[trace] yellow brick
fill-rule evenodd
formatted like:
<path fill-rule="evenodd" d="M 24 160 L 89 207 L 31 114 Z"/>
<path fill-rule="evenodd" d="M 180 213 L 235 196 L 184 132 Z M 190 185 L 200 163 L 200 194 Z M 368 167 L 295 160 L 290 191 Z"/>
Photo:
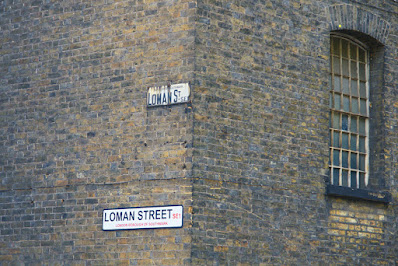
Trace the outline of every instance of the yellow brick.
<path fill-rule="evenodd" d="M 169 157 L 169 152 L 167 151 L 163 151 L 165 152 L 161 152 L 160 157 L 161 158 L 165 158 Z"/>
<path fill-rule="evenodd" d="M 356 231 L 347 231 L 347 236 L 353 237 L 354 235 L 354 237 L 358 236 L 358 232 Z"/>
<path fill-rule="evenodd" d="M 347 230 L 348 229 L 348 225 L 346 224 L 338 223 L 337 226 L 338 229 L 343 230 Z"/>
<path fill-rule="evenodd" d="M 365 238 L 371 238 L 371 234 L 369 233 L 362 232 L 358 232 L 358 237 Z"/>
<path fill-rule="evenodd" d="M 214 249 L 215 252 L 225 252 L 229 250 L 230 249 L 226 246 L 215 246 Z"/>
<path fill-rule="evenodd" d="M 332 212 L 336 215 L 341 216 L 348 216 L 348 212 L 346 211 L 339 210 L 335 210 Z"/>
<path fill-rule="evenodd" d="M 357 219 L 352 218 L 348 217 L 346 217 L 342 219 L 342 222 L 353 224 L 357 224 L 358 223 Z"/>
<path fill-rule="evenodd" d="M 382 234 L 383 232 L 384 231 L 380 228 L 372 227 L 366 227 L 366 231 L 368 232 Z"/>
<path fill-rule="evenodd" d="M 143 260 L 139 260 L 137 261 L 138 265 L 156 265 L 156 264 L 153 260 L 149 259 L 141 259 Z"/>
<path fill-rule="evenodd" d="M 158 230 L 155 232 L 157 236 L 170 236 L 171 232 L 170 230 L 166 229 L 162 229 Z"/>
<path fill-rule="evenodd" d="M 329 234 L 334 235 L 345 235 L 346 233 L 345 231 L 334 229 L 329 229 L 328 232 Z"/>
<path fill-rule="evenodd" d="M 378 220 L 382 221 L 386 221 L 386 216 L 384 215 L 380 215 L 376 218 L 378 218 Z"/>

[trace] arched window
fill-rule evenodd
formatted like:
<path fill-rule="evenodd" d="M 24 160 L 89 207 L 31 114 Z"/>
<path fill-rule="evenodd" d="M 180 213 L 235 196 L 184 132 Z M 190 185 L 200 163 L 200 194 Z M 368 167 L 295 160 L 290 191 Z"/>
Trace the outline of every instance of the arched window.
<path fill-rule="evenodd" d="M 330 71 L 331 79 L 330 102 L 330 164 L 329 164 L 331 184 L 337 186 L 341 186 L 353 188 L 364 188 L 368 185 L 369 167 L 369 56 L 367 47 L 363 44 L 343 34 L 331 34 L 331 66 Z"/>
<path fill-rule="evenodd" d="M 339 196 L 388 203 L 392 198 L 388 190 L 391 184 L 392 171 L 389 165 L 391 159 L 388 154 L 391 143 L 388 134 L 390 129 L 389 125 L 388 106 L 392 105 L 386 97 L 385 52 L 389 50 L 388 39 L 391 27 L 389 22 L 369 11 L 354 5 L 341 3 L 327 7 L 327 13 L 329 21 L 330 37 L 330 135 L 330 161 L 329 165 L 330 175 L 326 189 L 326 194 L 332 196 Z"/>

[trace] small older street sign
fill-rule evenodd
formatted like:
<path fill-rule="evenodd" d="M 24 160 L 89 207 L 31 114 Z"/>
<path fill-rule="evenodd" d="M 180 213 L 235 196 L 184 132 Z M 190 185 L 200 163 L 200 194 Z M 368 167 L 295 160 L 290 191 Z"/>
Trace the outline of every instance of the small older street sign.
<path fill-rule="evenodd" d="M 144 229 L 171 228 L 179 228 L 183 226 L 183 205 L 173 205 L 171 206 L 140 207 L 119 209 L 107 209 L 103 210 L 103 230 L 121 230 Z"/>
<path fill-rule="evenodd" d="M 179 84 L 174 84 L 169 86 L 151 87 L 148 89 L 147 98 L 147 106 L 150 107 L 175 104 L 184 103 L 189 101 L 190 93 L 190 88 L 189 83 L 183 83 Z"/>

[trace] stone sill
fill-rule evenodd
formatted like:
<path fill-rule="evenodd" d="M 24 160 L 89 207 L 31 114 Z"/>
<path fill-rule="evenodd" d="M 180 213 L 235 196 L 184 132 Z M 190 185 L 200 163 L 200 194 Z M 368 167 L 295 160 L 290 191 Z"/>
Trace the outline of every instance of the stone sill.
<path fill-rule="evenodd" d="M 392 200 L 391 194 L 389 192 L 372 190 L 358 189 L 351 188 L 349 187 L 345 187 L 332 185 L 328 184 L 326 188 L 326 194 L 330 196 L 335 196 L 348 198 L 366 200 L 376 202 L 386 203 L 387 204 L 391 202 Z"/>

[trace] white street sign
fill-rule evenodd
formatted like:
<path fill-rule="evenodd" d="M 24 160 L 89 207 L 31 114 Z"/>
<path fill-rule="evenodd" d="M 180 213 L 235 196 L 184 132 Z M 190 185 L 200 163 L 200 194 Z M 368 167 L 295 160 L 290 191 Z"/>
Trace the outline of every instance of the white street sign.
<path fill-rule="evenodd" d="M 174 84 L 170 86 L 152 87 L 148 88 L 147 99 L 147 103 L 148 107 L 160 106 L 165 105 L 169 105 L 188 102 L 190 95 L 190 88 L 189 83 L 182 83 L 180 84 Z"/>
<path fill-rule="evenodd" d="M 141 229 L 170 228 L 178 228 L 183 226 L 183 206 L 180 205 L 176 206 L 143 207 L 119 209 L 109 209 L 103 210 L 103 230 L 118 230 Z"/>

